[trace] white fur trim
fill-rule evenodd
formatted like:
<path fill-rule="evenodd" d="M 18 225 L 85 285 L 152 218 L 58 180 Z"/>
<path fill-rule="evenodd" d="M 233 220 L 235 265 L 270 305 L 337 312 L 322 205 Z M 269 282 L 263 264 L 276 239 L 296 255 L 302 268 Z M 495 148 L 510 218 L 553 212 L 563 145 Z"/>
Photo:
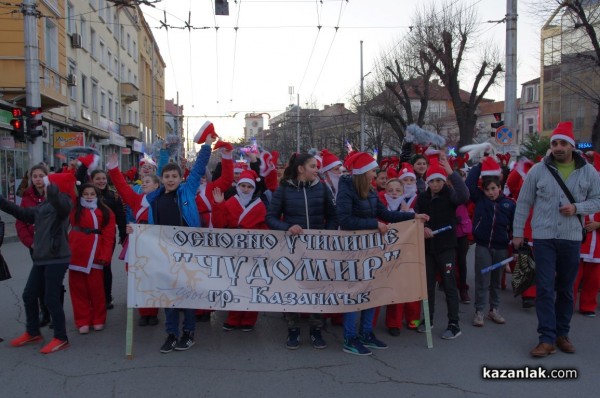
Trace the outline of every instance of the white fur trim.
<path fill-rule="evenodd" d="M 352 174 L 355 175 L 360 175 L 365 173 L 373 169 L 375 169 L 379 167 L 376 161 L 374 159 L 373 161 L 366 165 L 360 168 L 355 168 L 352 170 Z"/>
<path fill-rule="evenodd" d="M 328 165 L 324 166 L 320 169 L 320 172 L 324 173 L 339 165 L 342 165 L 342 162 L 339 160 L 333 162 Z"/>
<path fill-rule="evenodd" d="M 256 188 L 256 181 L 253 180 L 248 178 L 243 178 L 238 181 L 238 185 L 242 183 L 247 183 L 251 185 Z"/>
<path fill-rule="evenodd" d="M 427 177 L 426 181 L 427 183 L 434 179 L 441 179 L 446 182 L 447 178 L 444 174 L 440 173 L 434 173 Z"/>
<path fill-rule="evenodd" d="M 407 172 L 400 174 L 398 177 L 399 180 L 401 180 L 407 177 L 412 177 L 416 179 L 416 175 L 412 172 Z"/>
<path fill-rule="evenodd" d="M 232 160 L 232 154 L 230 153 L 228 154 L 223 151 L 221 153 L 221 158 L 223 159 L 227 159 Z"/>
<path fill-rule="evenodd" d="M 481 171 L 480 176 L 484 177 L 485 176 L 499 176 L 501 175 L 501 171 L 500 169 L 497 169 L 493 170 Z"/>
<path fill-rule="evenodd" d="M 553 134 L 551 137 L 551 142 L 557 140 L 563 140 L 569 143 L 573 146 L 575 146 L 575 141 L 570 137 L 566 135 L 560 134 Z"/>

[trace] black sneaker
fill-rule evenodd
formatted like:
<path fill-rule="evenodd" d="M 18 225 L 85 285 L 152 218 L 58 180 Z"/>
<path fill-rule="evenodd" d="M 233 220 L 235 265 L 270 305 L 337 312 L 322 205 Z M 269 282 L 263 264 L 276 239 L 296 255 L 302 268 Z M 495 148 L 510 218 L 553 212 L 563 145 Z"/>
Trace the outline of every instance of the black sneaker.
<path fill-rule="evenodd" d="M 225 331 L 233 331 L 235 328 L 235 326 L 227 323 L 223 323 L 222 328 Z"/>
<path fill-rule="evenodd" d="M 114 309 L 114 300 L 112 296 L 110 296 L 110 299 L 106 300 L 106 309 L 109 310 Z"/>
<path fill-rule="evenodd" d="M 174 350 L 176 345 L 177 345 L 177 339 L 174 334 L 169 334 L 163 345 L 161 346 L 160 351 L 162 353 L 168 353 Z"/>
<path fill-rule="evenodd" d="M 310 338 L 314 349 L 322 349 L 327 348 L 327 344 L 326 343 L 322 337 L 321 329 L 319 328 L 311 328 L 310 333 Z"/>
<path fill-rule="evenodd" d="M 288 335 L 286 343 L 286 348 L 292 350 L 298 349 L 300 345 L 300 333 L 299 328 L 290 328 L 292 329 L 288 329 Z"/>
<path fill-rule="evenodd" d="M 150 325 L 149 324 L 149 317 L 147 316 L 141 316 L 138 322 L 138 326 L 142 327 Z"/>
<path fill-rule="evenodd" d="M 401 331 L 400 328 L 394 327 L 390 328 L 388 328 L 388 332 L 390 335 L 395 337 L 400 335 Z"/>
<path fill-rule="evenodd" d="M 188 332 L 184 331 L 182 336 L 175 346 L 174 349 L 178 351 L 183 351 L 187 350 L 192 347 L 195 343 L 194 340 L 194 336 L 193 332 Z"/>
<path fill-rule="evenodd" d="M 457 324 L 451 323 L 443 333 L 441 337 L 444 339 L 449 340 L 454 339 L 460 336 L 461 332 L 460 328 Z"/>

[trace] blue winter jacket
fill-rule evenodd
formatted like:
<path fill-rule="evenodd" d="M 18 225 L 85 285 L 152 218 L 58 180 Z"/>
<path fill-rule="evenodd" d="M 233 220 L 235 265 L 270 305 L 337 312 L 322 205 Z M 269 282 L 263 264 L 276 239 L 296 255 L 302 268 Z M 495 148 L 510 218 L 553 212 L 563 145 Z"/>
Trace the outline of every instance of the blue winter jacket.
<path fill-rule="evenodd" d="M 323 183 L 317 179 L 314 181 L 305 183 L 292 180 L 283 181 L 273 194 L 268 209 L 266 217 L 266 222 L 270 229 L 276 230 L 287 231 L 292 225 L 298 225 L 304 229 L 320 229 L 335 230 L 338 226 L 334 202 L 331 192 Z"/>
<path fill-rule="evenodd" d="M 515 213 L 516 203 L 501 193 L 496 200 L 490 200 L 478 186 L 481 170 L 481 163 L 471 168 L 465 183 L 469 189 L 470 194 L 470 198 L 475 204 L 472 234 L 477 244 L 490 248 L 499 249 L 506 249 L 510 240 L 510 234 Z"/>
<path fill-rule="evenodd" d="M 200 218 L 195 199 L 196 194 L 201 182 L 201 178 L 205 175 L 206 169 L 211 153 L 211 146 L 207 144 L 203 144 L 197 156 L 196 161 L 186 181 L 181 183 L 177 190 L 179 208 L 183 218 L 189 227 L 201 227 Z M 160 195 L 165 194 L 165 189 L 162 185 L 159 189 L 149 193 L 146 197 L 150 205 Z M 148 209 L 148 224 L 154 224 L 154 219 L 151 205 Z"/>
<path fill-rule="evenodd" d="M 339 181 L 338 192 L 336 199 L 336 206 L 339 223 L 342 230 L 369 230 L 378 228 L 378 220 L 382 220 L 391 223 L 414 219 L 415 212 L 392 211 L 387 210 L 384 205 L 379 199 L 377 193 L 373 190 L 370 191 L 366 199 L 361 199 L 355 189 L 353 185 L 351 176 L 342 176 Z"/>

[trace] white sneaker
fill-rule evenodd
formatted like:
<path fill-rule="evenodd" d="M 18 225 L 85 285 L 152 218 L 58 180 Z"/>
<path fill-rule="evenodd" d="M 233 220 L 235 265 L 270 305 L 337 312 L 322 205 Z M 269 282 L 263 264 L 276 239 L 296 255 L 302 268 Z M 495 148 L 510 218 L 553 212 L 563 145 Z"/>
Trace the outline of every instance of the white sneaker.
<path fill-rule="evenodd" d="M 476 311 L 473 318 L 472 325 L 478 327 L 483 327 L 484 325 L 484 316 L 482 312 L 480 311 Z"/>
<path fill-rule="evenodd" d="M 492 309 L 488 314 L 488 318 L 498 324 L 503 324 L 506 322 L 504 318 L 500 315 L 497 309 Z"/>

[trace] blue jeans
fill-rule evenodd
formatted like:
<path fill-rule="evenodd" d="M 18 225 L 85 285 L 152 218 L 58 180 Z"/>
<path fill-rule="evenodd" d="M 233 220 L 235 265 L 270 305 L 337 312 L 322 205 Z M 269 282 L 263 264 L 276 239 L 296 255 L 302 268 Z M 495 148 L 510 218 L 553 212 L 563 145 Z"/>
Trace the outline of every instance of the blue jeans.
<path fill-rule="evenodd" d="M 66 332 L 65 315 L 61 299 L 61 295 L 63 291 L 63 281 L 68 265 L 68 264 L 33 265 L 31 270 L 22 295 L 26 314 L 26 329 L 29 334 L 33 336 L 40 335 L 38 298 L 40 297 L 40 293 L 44 291 L 44 301 L 52 319 L 54 330 L 54 337 L 60 340 L 64 341 L 68 340 Z"/>
<path fill-rule="evenodd" d="M 166 318 L 165 323 L 166 333 L 176 335 L 174 336 L 179 337 L 179 312 L 183 311 L 184 315 L 183 326 L 183 331 L 193 334 L 195 330 L 195 309 L 187 309 L 169 308 L 165 308 L 165 314 Z"/>
<path fill-rule="evenodd" d="M 568 336 L 573 312 L 573 290 L 574 282 L 578 272 L 581 242 L 577 241 L 554 239 L 534 239 L 533 243 L 536 266 L 536 310 L 538 322 L 539 343 L 555 344 L 557 336 Z"/>
<path fill-rule="evenodd" d="M 358 312 L 354 312 L 344 313 L 343 323 L 344 329 L 344 338 L 349 339 L 355 337 L 358 335 L 356 328 L 356 324 L 360 315 L 360 326 L 359 330 L 361 334 L 368 334 L 372 332 L 372 325 L 375 311 L 375 307 Z"/>

